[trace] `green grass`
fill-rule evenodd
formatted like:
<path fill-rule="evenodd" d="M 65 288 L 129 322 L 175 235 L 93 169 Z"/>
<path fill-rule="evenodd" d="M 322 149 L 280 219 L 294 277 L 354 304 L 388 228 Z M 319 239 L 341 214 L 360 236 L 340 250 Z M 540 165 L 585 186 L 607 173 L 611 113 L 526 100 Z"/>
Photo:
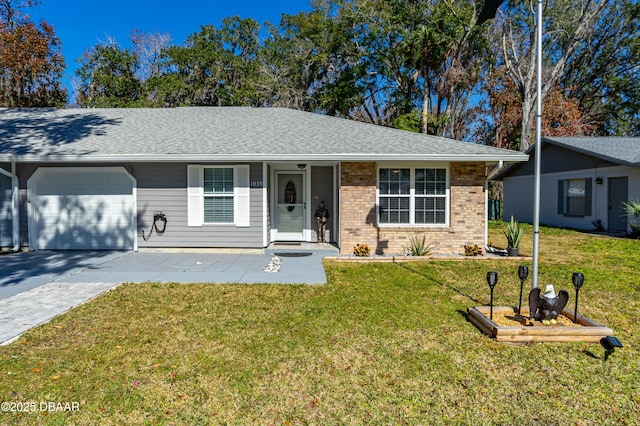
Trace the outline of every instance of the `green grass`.
<path fill-rule="evenodd" d="M 488 269 L 501 274 L 495 291 L 496 305 L 516 305 L 519 289 L 516 260 L 431 261 L 403 263 L 327 263 L 328 286 L 126 284 L 24 335 L 18 342 L 0 348 L 0 400 L 5 401 L 32 401 L 79 402 L 80 410 L 73 413 L 0 413 L 0 424 L 482 424 L 640 424 L 640 380 L 638 348 L 640 332 L 640 284 L 638 274 L 639 240 L 617 239 L 543 227 L 541 235 L 540 285 L 551 283 L 570 292 L 573 304 L 572 271 L 584 272 L 586 279 L 580 294 L 580 313 L 611 327 L 624 345 L 605 364 L 599 344 L 575 343 L 512 344 L 495 342 L 480 333 L 464 316 L 467 307 L 488 304 L 489 294 L 485 279 Z M 527 226 L 520 252 L 531 251 L 531 228 Z M 502 224 L 492 224 L 490 230 L 497 244 L 503 240 Z"/>

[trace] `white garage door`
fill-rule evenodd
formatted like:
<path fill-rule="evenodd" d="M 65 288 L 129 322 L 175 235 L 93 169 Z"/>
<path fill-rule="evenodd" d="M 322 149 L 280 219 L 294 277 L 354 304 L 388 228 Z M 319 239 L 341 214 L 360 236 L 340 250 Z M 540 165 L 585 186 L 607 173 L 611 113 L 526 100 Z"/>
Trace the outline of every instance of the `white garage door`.
<path fill-rule="evenodd" d="M 98 249 L 102 250 L 115 249 L 135 250 L 136 231 L 135 214 L 134 179 L 122 168 L 41 168 L 28 180 L 29 205 L 29 243 L 31 249 Z"/>

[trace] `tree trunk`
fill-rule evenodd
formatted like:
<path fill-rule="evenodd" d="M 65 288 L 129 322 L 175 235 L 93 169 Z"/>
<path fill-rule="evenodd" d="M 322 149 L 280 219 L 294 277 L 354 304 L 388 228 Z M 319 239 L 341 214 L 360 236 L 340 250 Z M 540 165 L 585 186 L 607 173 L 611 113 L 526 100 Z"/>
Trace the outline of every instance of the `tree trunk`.
<path fill-rule="evenodd" d="M 524 152 L 536 142 L 532 140 L 532 131 L 535 125 L 535 113 L 534 109 L 535 103 L 535 97 L 528 93 L 522 101 L 522 118 L 521 131 L 520 144 L 519 151 Z"/>
<path fill-rule="evenodd" d="M 427 134 L 428 128 L 428 117 L 429 111 L 430 95 L 430 91 L 426 83 L 423 95 L 423 103 L 421 115 L 421 133 Z"/>

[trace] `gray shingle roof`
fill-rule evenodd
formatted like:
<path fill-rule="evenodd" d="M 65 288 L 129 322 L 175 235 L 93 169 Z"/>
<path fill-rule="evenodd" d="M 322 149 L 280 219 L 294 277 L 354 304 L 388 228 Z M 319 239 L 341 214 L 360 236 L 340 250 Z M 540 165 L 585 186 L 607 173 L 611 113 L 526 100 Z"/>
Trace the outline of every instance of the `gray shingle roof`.
<path fill-rule="evenodd" d="M 569 150 L 581 153 L 617 164 L 633 167 L 640 167 L 640 137 L 546 137 L 542 139 L 543 144 L 550 144 L 562 147 Z M 492 178 L 498 181 L 511 175 L 516 170 L 525 165 L 522 163 L 510 164 Z M 527 154 L 532 154 L 535 148 L 535 144 L 527 150 Z M 541 161 L 545 161 L 543 156 Z"/>
<path fill-rule="evenodd" d="M 522 153 L 444 138 L 419 134 L 317 114 L 282 108 L 201 107 L 159 109 L 0 109 L 0 161 L 133 161 L 212 161 L 343 160 L 350 161 L 385 160 L 502 161 L 525 161 L 528 157 Z"/>
<path fill-rule="evenodd" d="M 544 138 L 544 142 L 560 146 L 574 151 L 579 152 L 616 163 L 636 167 L 640 167 L 640 137 L 556 137 L 552 138 Z"/>

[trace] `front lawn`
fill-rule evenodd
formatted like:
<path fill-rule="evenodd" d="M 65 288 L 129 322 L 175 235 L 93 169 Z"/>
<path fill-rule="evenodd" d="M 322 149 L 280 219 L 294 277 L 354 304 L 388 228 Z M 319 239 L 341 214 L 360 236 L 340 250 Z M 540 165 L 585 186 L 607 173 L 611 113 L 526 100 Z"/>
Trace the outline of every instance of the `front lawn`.
<path fill-rule="evenodd" d="M 464 319 L 467 307 L 488 304 L 489 294 L 484 275 L 491 269 L 501 274 L 495 291 L 496 305 L 517 305 L 519 284 L 516 273 L 519 262 L 511 260 L 434 261 L 403 263 L 327 263 L 328 286 L 127 284 L 28 333 L 15 343 L 0 348 L 0 400 L 36 404 L 36 412 L 0 412 L 0 424 L 432 424 L 640 424 L 640 375 L 638 347 L 640 340 L 640 283 L 638 272 L 639 240 L 617 239 L 543 227 L 541 234 L 540 286 L 553 282 L 557 289 L 568 289 L 573 308 L 572 271 L 584 272 L 586 282 L 580 293 L 580 313 L 611 328 L 624 345 L 605 362 L 600 344 L 574 343 L 512 344 L 493 342 Z M 40 411 L 41 402 L 77 403 L 78 410 L 59 413 Z M 503 241 L 500 224 L 491 224 L 491 234 L 497 246 Z M 520 252 L 531 253 L 530 226 Z"/>

